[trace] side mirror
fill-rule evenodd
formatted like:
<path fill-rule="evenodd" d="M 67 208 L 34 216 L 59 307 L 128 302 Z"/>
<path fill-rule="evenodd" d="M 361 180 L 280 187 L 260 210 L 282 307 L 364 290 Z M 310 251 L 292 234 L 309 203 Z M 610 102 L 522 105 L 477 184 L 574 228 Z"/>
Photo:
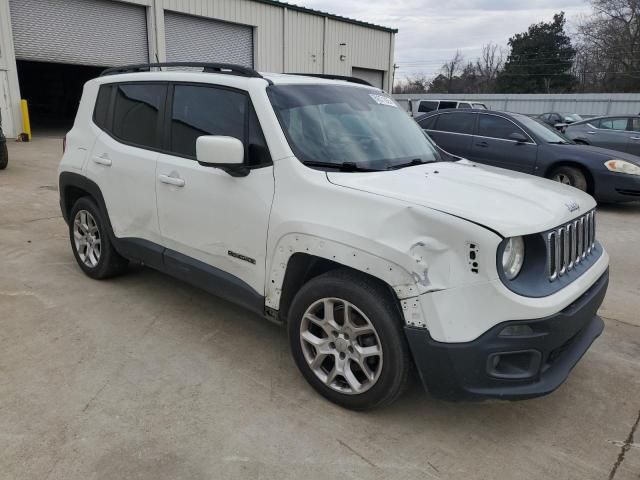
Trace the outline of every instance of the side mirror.
<path fill-rule="evenodd" d="M 529 141 L 527 137 L 523 134 L 519 132 L 514 132 L 510 134 L 508 138 L 511 140 L 515 141 L 518 143 L 526 143 Z"/>
<path fill-rule="evenodd" d="M 196 141 L 196 159 L 201 165 L 219 168 L 225 171 L 230 175 L 236 177 L 248 175 L 249 170 L 244 163 L 245 148 L 242 142 L 236 138 L 225 136 L 199 136 Z"/>

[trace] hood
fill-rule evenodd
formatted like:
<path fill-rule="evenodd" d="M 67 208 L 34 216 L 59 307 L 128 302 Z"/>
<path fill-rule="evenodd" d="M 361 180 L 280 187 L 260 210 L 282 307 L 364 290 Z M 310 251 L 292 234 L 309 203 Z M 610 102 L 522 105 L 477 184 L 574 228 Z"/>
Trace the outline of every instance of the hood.
<path fill-rule="evenodd" d="M 491 229 L 506 237 L 541 232 L 555 227 L 571 220 L 595 207 L 597 203 L 591 196 L 572 187 L 534 176 L 503 169 L 476 164 L 466 160 L 455 162 L 442 162 L 410 167 L 393 171 L 361 173 L 327 172 L 328 180 L 333 184 L 395 199 L 433 209 L 463 218 Z"/>
<path fill-rule="evenodd" d="M 588 155 L 587 159 L 596 160 L 594 159 L 601 160 L 603 164 L 606 160 L 617 159 L 628 161 L 637 165 L 640 165 L 640 157 L 627 153 L 619 151 L 588 145 L 571 144 L 565 145 L 546 144 L 547 147 L 551 147 L 555 149 L 562 149 L 563 152 L 572 154 L 574 156 L 584 158 L 586 153 Z"/>

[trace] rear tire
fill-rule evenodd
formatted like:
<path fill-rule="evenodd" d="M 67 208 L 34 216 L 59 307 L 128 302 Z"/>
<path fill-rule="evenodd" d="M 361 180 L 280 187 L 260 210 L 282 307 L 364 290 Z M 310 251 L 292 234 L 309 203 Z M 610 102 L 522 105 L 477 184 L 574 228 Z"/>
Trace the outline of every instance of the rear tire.
<path fill-rule="evenodd" d="M 573 187 L 586 192 L 588 187 L 588 183 L 585 175 L 579 168 L 568 166 L 562 166 L 554 169 L 549 176 L 549 179 L 556 181 L 563 184 L 573 186 Z"/>
<path fill-rule="evenodd" d="M 291 351 L 297 366 L 309 384 L 325 398 L 343 407 L 355 410 L 363 410 L 389 405 L 401 395 L 407 386 L 411 362 L 401 315 L 389 290 L 368 276 L 347 270 L 335 270 L 314 278 L 303 286 L 294 298 L 288 317 L 288 333 Z"/>
<path fill-rule="evenodd" d="M 0 170 L 4 170 L 7 167 L 8 163 L 8 149 L 6 143 L 3 143 L 0 147 Z"/>
<path fill-rule="evenodd" d="M 74 205 L 71 211 L 69 225 L 69 233 L 72 250 L 78 264 L 85 274 L 94 279 L 104 279 L 125 272 L 129 262 L 116 252 L 108 233 L 107 224 L 101 211 L 90 197 L 82 197 Z"/>

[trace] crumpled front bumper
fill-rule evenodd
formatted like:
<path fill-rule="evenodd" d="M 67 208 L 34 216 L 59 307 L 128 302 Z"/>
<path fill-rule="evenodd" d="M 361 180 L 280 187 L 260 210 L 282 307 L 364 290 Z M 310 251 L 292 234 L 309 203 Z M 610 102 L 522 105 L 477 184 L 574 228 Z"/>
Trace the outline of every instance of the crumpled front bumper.
<path fill-rule="evenodd" d="M 608 285 L 609 274 L 607 270 L 585 293 L 570 305 L 558 313 L 541 319 L 509 321 L 498 324 L 473 341 L 462 343 L 444 343 L 433 340 L 426 329 L 407 326 L 405 331 L 417 369 L 427 390 L 436 397 L 452 400 L 493 398 L 510 400 L 531 398 L 548 394 L 558 388 L 604 328 L 603 322 L 596 314 L 604 298 Z M 504 336 L 505 327 L 528 326 L 526 334 Z"/>

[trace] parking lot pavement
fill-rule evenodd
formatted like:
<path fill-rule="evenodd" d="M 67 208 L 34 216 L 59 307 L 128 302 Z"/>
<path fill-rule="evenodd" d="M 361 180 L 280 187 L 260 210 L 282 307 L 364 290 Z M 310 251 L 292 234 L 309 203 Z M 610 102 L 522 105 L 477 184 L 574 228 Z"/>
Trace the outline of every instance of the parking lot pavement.
<path fill-rule="evenodd" d="M 56 170 L 61 151 L 60 139 L 39 139 L 27 144 L 10 143 L 10 167 L 0 173 L 0 478 L 121 479 L 303 478 L 446 479 L 640 479 L 640 256 L 640 204 L 602 207 L 598 219 L 599 237 L 611 253 L 611 286 L 601 312 L 607 325 L 604 333 L 574 370 L 566 383 L 551 396 L 522 402 L 446 403 L 429 398 L 417 385 L 392 407 L 369 413 L 352 413 L 326 402 L 306 385 L 289 355 L 284 330 L 219 299 L 148 269 L 136 269 L 127 275 L 104 282 L 91 281 L 76 267 L 58 205 Z"/>

